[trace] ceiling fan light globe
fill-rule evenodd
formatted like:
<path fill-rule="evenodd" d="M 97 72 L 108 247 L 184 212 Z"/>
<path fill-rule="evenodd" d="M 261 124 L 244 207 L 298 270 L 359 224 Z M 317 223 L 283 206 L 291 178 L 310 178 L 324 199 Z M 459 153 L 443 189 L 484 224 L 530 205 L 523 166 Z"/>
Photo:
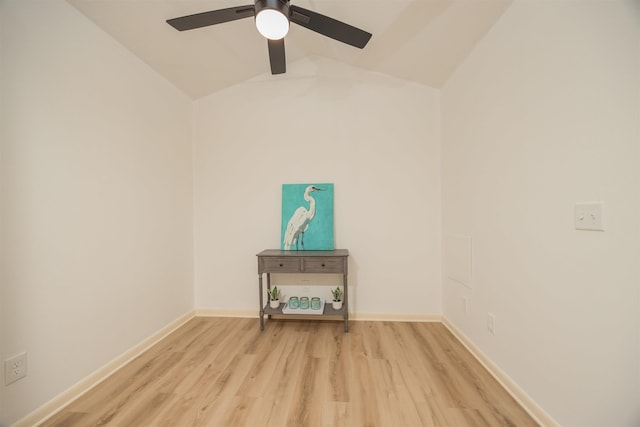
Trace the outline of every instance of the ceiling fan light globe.
<path fill-rule="evenodd" d="M 266 38 L 272 40 L 279 40 L 286 36 L 289 30 L 289 19 L 284 14 L 277 10 L 273 9 L 262 9 L 257 14 L 255 20 L 258 31 Z"/>

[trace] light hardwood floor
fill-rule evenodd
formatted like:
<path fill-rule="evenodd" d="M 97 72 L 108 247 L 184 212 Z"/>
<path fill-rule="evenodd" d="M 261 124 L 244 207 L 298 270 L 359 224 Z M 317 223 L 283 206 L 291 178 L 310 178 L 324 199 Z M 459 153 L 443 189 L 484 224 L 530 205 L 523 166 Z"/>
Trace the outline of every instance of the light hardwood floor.
<path fill-rule="evenodd" d="M 251 426 L 350 426 L 410 427 L 415 426 L 533 426 L 537 425 L 441 323 L 383 322 L 350 322 L 350 332 L 344 334 L 342 322 L 291 320 L 267 321 L 264 332 L 260 332 L 258 319 L 218 318 L 194 318 L 81 398 L 45 422 L 42 426 Z"/>

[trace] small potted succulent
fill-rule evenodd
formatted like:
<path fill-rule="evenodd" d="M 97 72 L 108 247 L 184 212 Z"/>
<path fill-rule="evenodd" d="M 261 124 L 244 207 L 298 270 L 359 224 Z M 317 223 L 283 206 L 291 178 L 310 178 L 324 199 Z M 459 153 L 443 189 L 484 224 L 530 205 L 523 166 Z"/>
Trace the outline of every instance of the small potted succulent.
<path fill-rule="evenodd" d="M 342 298 L 343 292 L 341 288 L 339 287 L 334 288 L 336 289 L 331 290 L 332 296 L 333 297 L 332 306 L 334 310 L 341 310 L 342 308 Z"/>
<path fill-rule="evenodd" d="M 275 309 L 279 308 L 280 304 L 280 300 L 279 300 L 281 292 L 277 287 L 278 286 L 274 286 L 273 288 L 268 291 L 268 292 L 270 299 L 270 307 Z"/>

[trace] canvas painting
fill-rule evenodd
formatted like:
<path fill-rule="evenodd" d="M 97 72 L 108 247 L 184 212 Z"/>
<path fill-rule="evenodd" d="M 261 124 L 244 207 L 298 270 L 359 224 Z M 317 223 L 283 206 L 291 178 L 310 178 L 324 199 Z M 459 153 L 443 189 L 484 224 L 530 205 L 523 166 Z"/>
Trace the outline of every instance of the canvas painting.
<path fill-rule="evenodd" d="M 282 207 L 281 250 L 334 250 L 334 185 L 329 183 L 322 184 L 282 184 Z"/>

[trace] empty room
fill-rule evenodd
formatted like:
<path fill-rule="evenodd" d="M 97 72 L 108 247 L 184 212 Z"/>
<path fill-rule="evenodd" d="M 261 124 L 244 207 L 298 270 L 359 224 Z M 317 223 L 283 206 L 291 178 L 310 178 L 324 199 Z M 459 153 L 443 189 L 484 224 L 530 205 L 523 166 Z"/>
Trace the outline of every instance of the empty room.
<path fill-rule="evenodd" d="M 640 1 L 625 0 L 254 0 L 0 0 L 0 426 L 517 426 L 640 427 Z M 266 15 L 280 19 L 285 33 L 264 35 Z"/>

